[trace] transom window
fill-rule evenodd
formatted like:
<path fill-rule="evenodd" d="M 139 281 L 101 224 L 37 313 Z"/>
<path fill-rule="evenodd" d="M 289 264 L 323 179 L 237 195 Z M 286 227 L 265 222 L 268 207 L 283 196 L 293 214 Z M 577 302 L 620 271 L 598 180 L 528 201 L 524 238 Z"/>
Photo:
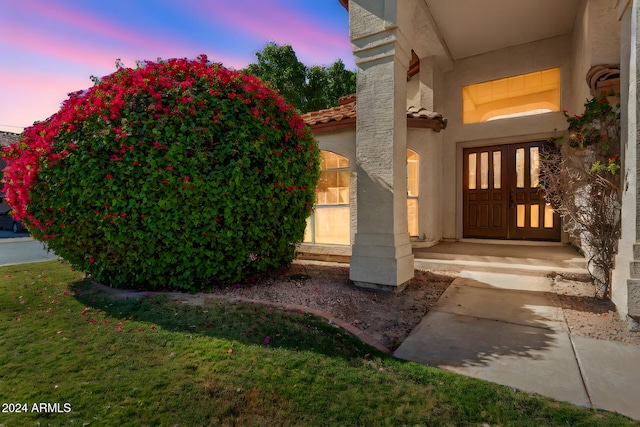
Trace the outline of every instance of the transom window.
<path fill-rule="evenodd" d="M 463 106 L 463 123 L 467 124 L 534 114 L 538 114 L 560 110 L 560 68 L 549 69 L 471 85 L 463 86 L 462 90 Z"/>

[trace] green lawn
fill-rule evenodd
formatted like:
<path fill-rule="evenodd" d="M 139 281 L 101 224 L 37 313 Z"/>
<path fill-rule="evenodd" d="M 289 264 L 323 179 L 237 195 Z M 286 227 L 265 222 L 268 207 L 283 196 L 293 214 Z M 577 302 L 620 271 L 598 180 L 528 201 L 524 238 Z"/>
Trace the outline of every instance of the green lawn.
<path fill-rule="evenodd" d="M 123 301 L 111 301 L 97 293 L 83 276 L 57 261 L 0 268 L 0 402 L 6 412 L 0 414 L 0 426 L 70 425 L 83 426 L 205 426 L 209 425 L 268 426 L 403 426 L 480 426 L 484 421 L 492 426 L 578 426 L 639 425 L 620 415 L 581 408 L 489 383 L 394 359 L 354 339 L 320 319 L 279 309 L 243 303 L 219 302 L 201 307 L 181 305 L 162 297 L 145 297 Z M 49 403 L 48 413 L 31 411 L 42 403 Z M 28 412 L 16 413 L 15 403 L 27 405 Z"/>

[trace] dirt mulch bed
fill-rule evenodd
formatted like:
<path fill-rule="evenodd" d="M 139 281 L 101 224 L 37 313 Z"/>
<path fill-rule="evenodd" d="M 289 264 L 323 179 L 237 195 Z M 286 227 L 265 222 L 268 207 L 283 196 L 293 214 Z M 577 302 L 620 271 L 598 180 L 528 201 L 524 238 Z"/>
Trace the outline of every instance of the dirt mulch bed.
<path fill-rule="evenodd" d="M 621 342 L 629 344 L 640 345 L 640 331 L 636 328 L 630 327 L 629 321 L 621 320 L 612 301 L 595 297 L 597 289 L 593 283 L 575 279 L 570 276 L 553 275 L 549 277 L 556 295 L 552 295 L 553 302 L 562 307 L 565 318 L 572 334 L 580 335 L 604 340 Z"/>
<path fill-rule="evenodd" d="M 266 278 L 251 284 L 240 284 L 216 288 L 211 293 L 229 297 L 300 305 L 326 312 L 364 331 L 388 348 L 394 349 L 405 339 L 455 278 L 455 274 L 439 274 L 429 271 L 415 270 L 415 276 L 406 286 L 402 292 L 388 292 L 357 288 L 349 279 L 349 265 L 307 261 L 303 263 L 295 262 L 283 275 Z"/>

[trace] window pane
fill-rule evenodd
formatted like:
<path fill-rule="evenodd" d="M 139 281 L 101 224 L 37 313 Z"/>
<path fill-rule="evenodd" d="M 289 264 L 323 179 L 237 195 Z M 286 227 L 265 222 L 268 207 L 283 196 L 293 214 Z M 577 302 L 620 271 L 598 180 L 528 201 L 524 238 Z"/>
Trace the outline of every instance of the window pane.
<path fill-rule="evenodd" d="M 349 161 L 347 158 L 335 153 L 326 150 L 322 150 L 320 154 L 321 154 L 321 170 L 334 169 L 341 168 L 345 168 L 349 167 Z"/>
<path fill-rule="evenodd" d="M 554 211 L 550 203 L 546 203 L 545 205 L 544 214 L 544 228 L 553 228 L 554 226 Z"/>
<path fill-rule="evenodd" d="M 519 204 L 517 205 L 516 218 L 516 227 L 521 228 L 525 227 L 525 205 L 523 204 Z"/>
<path fill-rule="evenodd" d="M 414 197 L 418 197 L 419 187 L 419 155 L 415 152 L 411 150 L 407 150 L 407 188 L 408 196 Z"/>
<path fill-rule="evenodd" d="M 481 189 L 488 189 L 488 181 L 489 183 L 488 175 L 489 171 L 488 156 L 488 152 L 482 152 L 481 155 Z"/>
<path fill-rule="evenodd" d="M 531 188 L 537 188 L 539 184 L 539 147 L 530 147 L 530 176 Z"/>
<path fill-rule="evenodd" d="M 471 153 L 468 157 L 469 173 L 469 177 L 468 175 L 469 180 L 468 187 L 470 189 L 476 189 L 476 153 Z"/>
<path fill-rule="evenodd" d="M 306 226 L 304 234 L 303 242 L 307 243 L 311 243 L 312 241 L 312 236 L 311 217 L 306 218 Z"/>
<path fill-rule="evenodd" d="M 530 227 L 533 228 L 538 228 L 539 226 L 539 207 L 538 203 L 530 206 L 530 212 L 531 216 L 530 217 Z"/>
<path fill-rule="evenodd" d="M 520 148 L 516 150 L 516 184 L 517 188 L 524 188 L 525 176 L 524 177 L 525 170 L 524 165 L 525 167 L 525 152 L 524 148 Z"/>
<path fill-rule="evenodd" d="M 419 232 L 418 223 L 418 199 L 407 199 L 408 223 L 408 231 L 411 236 L 418 236 Z"/>
<path fill-rule="evenodd" d="M 317 205 L 350 204 L 349 195 L 350 171 L 325 171 L 321 173 L 317 186 Z"/>
<path fill-rule="evenodd" d="M 314 213 L 315 219 L 315 243 L 328 244 L 350 244 L 350 210 L 348 206 L 346 207 L 316 208 Z"/>
<path fill-rule="evenodd" d="M 350 171 L 341 171 L 337 173 L 337 199 L 339 204 L 350 204 L 349 192 L 350 176 Z"/>
<path fill-rule="evenodd" d="M 493 154 L 493 189 L 501 189 L 501 151 L 494 151 Z"/>

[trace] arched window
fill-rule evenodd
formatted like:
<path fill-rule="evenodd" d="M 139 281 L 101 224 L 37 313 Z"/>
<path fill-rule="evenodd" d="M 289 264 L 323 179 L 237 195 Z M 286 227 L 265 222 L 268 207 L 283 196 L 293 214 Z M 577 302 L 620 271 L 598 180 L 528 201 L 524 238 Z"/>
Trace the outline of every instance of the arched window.
<path fill-rule="evenodd" d="M 408 229 L 410 236 L 419 236 L 418 206 L 419 186 L 419 154 L 412 150 L 407 149 L 407 201 L 408 223 Z"/>
<path fill-rule="evenodd" d="M 317 199 L 315 209 L 310 218 L 308 218 L 304 241 L 309 243 L 328 244 L 350 244 L 350 177 L 349 160 L 345 157 L 329 151 L 321 150 L 321 173 L 316 189 L 316 195 Z"/>

